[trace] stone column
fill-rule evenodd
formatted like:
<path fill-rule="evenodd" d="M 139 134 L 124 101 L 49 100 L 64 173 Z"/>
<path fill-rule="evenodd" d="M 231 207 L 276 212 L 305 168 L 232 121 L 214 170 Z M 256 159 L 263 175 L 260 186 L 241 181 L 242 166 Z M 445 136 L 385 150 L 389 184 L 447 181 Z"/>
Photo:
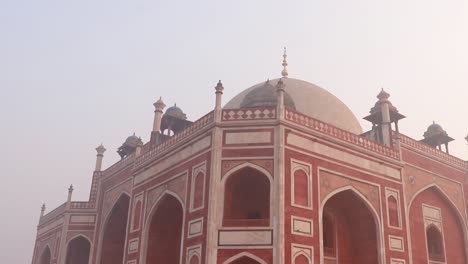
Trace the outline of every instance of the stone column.
<path fill-rule="evenodd" d="M 382 137 L 383 142 L 382 143 L 386 146 L 391 146 L 392 142 L 391 136 L 390 111 L 388 98 L 391 96 L 382 89 L 378 96 L 377 96 L 381 103 L 382 125 Z"/>
<path fill-rule="evenodd" d="M 95 171 L 101 171 L 102 165 L 103 155 L 106 150 L 104 146 L 101 144 L 96 148 L 97 154 L 96 164 L 95 167 Z"/>
<path fill-rule="evenodd" d="M 141 154 L 143 144 L 144 143 L 140 140 L 137 144 L 135 152 L 135 157 L 139 157 Z"/>
<path fill-rule="evenodd" d="M 217 123 L 221 122 L 222 114 L 222 96 L 224 88 L 222 83 L 221 80 L 219 80 L 215 88 L 216 92 L 215 91 L 216 96 L 215 111 L 214 109 L 215 122 L 217 122 Z"/>
<path fill-rule="evenodd" d="M 166 106 L 162 100 L 161 96 L 158 101 L 153 104 L 155 108 L 155 113 L 154 117 L 153 128 L 152 132 L 160 132 L 161 128 L 161 122 L 163 111 L 163 110 L 165 107 Z"/>
<path fill-rule="evenodd" d="M 46 206 L 44 202 L 41 207 L 40 219 L 43 217 L 46 209 Z"/>
<path fill-rule="evenodd" d="M 73 190 L 73 185 L 70 185 L 70 186 L 68 190 L 68 195 L 66 204 L 66 208 L 67 210 L 71 208 L 71 205 L 72 195 L 74 188 Z"/>
<path fill-rule="evenodd" d="M 282 119 L 284 118 L 284 91 L 285 85 L 282 78 L 280 78 L 276 86 L 277 90 L 277 109 L 276 107 L 277 114 L 277 118 L 281 120 Z"/>

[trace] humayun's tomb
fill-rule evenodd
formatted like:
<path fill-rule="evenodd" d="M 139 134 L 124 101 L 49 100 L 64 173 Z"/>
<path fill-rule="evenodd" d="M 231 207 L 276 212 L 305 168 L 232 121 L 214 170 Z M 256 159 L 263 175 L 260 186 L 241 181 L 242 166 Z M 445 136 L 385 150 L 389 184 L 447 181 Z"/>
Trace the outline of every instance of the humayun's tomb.
<path fill-rule="evenodd" d="M 450 155 L 448 145 L 453 139 L 436 123 L 430 125 L 420 139 L 413 139 L 400 132 L 398 122 L 405 117 L 389 100 L 390 95 L 382 89 L 374 105 L 369 103 L 370 113 L 363 118 L 372 124 L 371 130 L 363 131 L 357 119 L 344 103 L 326 90 L 305 81 L 288 78 L 286 56 L 284 54 L 282 78 L 264 81 L 245 90 L 222 106 L 223 83 L 219 82 L 215 87 L 216 100 L 212 111 L 195 121 L 189 121 L 182 109 L 175 105 L 166 109 L 161 99 L 154 103 L 155 111 L 150 140 L 145 143 L 135 135 L 128 137 L 118 150 L 121 160 L 106 169 L 101 169 L 105 148 L 101 145 L 96 148 L 97 158 L 88 201 L 72 201 L 72 186 L 67 201 L 47 214 L 42 206 L 34 250 L 32 264 L 263 264 L 271 263 L 282 264 L 468 264 L 468 224 L 468 162 Z"/>

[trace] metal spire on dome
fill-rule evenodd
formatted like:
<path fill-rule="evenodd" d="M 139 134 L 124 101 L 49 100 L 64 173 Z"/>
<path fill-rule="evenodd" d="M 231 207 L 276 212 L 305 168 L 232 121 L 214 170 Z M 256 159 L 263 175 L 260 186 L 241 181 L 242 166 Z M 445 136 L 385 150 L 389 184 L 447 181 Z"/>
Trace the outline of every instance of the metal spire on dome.
<path fill-rule="evenodd" d="M 289 77 L 288 76 L 288 73 L 287 68 L 288 64 L 286 59 L 287 59 L 286 47 L 284 47 L 283 60 L 283 64 L 282 62 L 283 69 L 281 73 L 281 75 L 285 78 Z"/>

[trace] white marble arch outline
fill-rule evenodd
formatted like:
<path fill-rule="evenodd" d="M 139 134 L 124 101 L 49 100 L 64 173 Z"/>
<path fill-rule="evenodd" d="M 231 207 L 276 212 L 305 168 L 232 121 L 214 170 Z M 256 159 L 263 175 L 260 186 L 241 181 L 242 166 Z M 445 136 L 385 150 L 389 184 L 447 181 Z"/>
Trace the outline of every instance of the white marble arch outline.
<path fill-rule="evenodd" d="M 240 170 L 244 168 L 249 167 L 258 171 L 268 178 L 269 182 L 270 193 L 269 202 L 270 206 L 269 210 L 270 212 L 270 216 L 269 227 L 273 226 L 272 225 L 273 212 L 274 208 L 273 203 L 270 202 L 273 200 L 274 189 L 273 186 L 273 178 L 271 174 L 267 170 L 260 166 L 249 162 L 245 162 L 232 168 L 223 175 L 219 186 L 218 187 L 218 194 L 222 196 L 220 200 L 222 201 L 219 206 L 218 215 L 218 227 L 221 228 L 222 226 L 222 222 L 224 218 L 224 201 L 225 187 L 227 179 Z"/>
<path fill-rule="evenodd" d="M 51 257 L 51 261 L 52 259 L 54 251 L 53 253 L 51 249 L 51 248 L 49 244 L 50 243 L 46 243 L 46 244 L 41 247 L 43 248 L 39 251 L 40 253 L 36 261 L 36 263 L 41 264 L 43 263 L 40 263 L 42 257 L 45 252 L 45 251 L 48 247 Z"/>
<path fill-rule="evenodd" d="M 377 264 L 381 264 L 385 263 L 385 253 L 383 237 L 384 233 L 382 223 L 380 220 L 379 214 L 376 210 L 363 194 L 358 191 L 357 189 L 350 185 L 339 188 L 336 189 L 328 194 L 321 202 L 319 214 L 319 227 L 320 249 L 321 263 L 324 263 L 323 238 L 323 230 L 322 226 L 323 212 L 325 204 L 327 203 L 329 199 L 338 194 L 345 191 L 352 191 L 366 206 L 370 211 L 374 219 L 376 229 L 377 237 L 378 262 Z"/>
<path fill-rule="evenodd" d="M 247 257 L 252 259 L 260 263 L 261 264 L 268 264 L 264 260 L 253 254 L 248 252 L 241 252 L 231 257 L 222 263 L 224 264 L 228 264 L 234 261 L 243 257 Z"/>
<path fill-rule="evenodd" d="M 301 252 L 298 253 L 292 256 L 293 262 L 294 264 L 296 259 L 296 258 L 302 255 L 303 256 L 307 259 L 309 264 L 312 264 L 313 262 L 310 257 L 305 254 L 307 253 L 305 253 L 301 251 Z"/>
<path fill-rule="evenodd" d="M 86 235 L 82 234 L 78 234 L 74 236 L 70 238 L 69 238 L 65 245 L 66 245 L 65 250 L 65 261 L 66 261 L 68 253 L 68 247 L 71 242 L 79 237 L 81 237 L 88 241 L 89 245 L 90 245 L 89 256 L 88 263 L 91 263 L 92 256 L 93 250 L 93 244 L 92 242 Z"/>
<path fill-rule="evenodd" d="M 122 191 L 122 192 L 119 196 L 113 203 L 110 210 L 109 211 L 104 217 L 104 221 L 103 221 L 101 226 L 99 237 L 98 249 L 96 257 L 96 263 L 100 263 L 101 262 L 102 252 L 102 242 L 104 234 L 105 228 L 106 227 L 109 220 L 109 218 L 115 206 L 125 194 L 129 199 L 129 208 L 127 216 L 127 225 L 125 231 L 125 239 L 124 250 L 126 249 L 127 243 L 127 232 L 129 225 L 129 219 L 131 215 L 130 210 L 131 200 L 131 196 L 128 192 L 124 191 Z M 124 253 L 124 257 L 125 259 L 125 255 Z"/>
<path fill-rule="evenodd" d="M 180 264 L 184 263 L 182 258 L 184 246 L 183 247 L 184 238 L 186 211 L 185 203 L 183 201 L 177 194 L 171 191 L 166 189 L 158 198 L 149 211 L 148 216 L 145 216 L 142 235 L 141 238 L 140 249 L 141 247 L 140 254 L 140 264 L 146 264 L 146 256 L 148 244 L 148 238 L 150 225 L 152 218 L 157 210 L 161 200 L 167 195 L 171 196 L 178 200 L 182 208 L 183 219 L 182 220 L 182 229 L 180 245 L 179 262 Z"/>
<path fill-rule="evenodd" d="M 462 222 L 461 225 L 463 230 L 464 244 L 466 249 L 468 245 L 468 235 L 467 224 L 465 221 L 463 216 L 455 204 L 445 192 L 442 188 L 435 183 L 432 183 L 425 186 L 420 189 L 412 196 L 408 205 L 406 209 L 406 220 L 408 224 L 410 222 L 409 217 L 410 212 L 412 204 L 415 198 L 421 193 L 431 188 L 435 188 L 439 192 L 443 199 L 447 201 L 455 212 L 459 219 L 458 220 Z M 409 229 L 408 234 L 409 234 L 408 239 L 408 251 L 412 253 L 411 237 L 411 233 Z M 468 260 L 468 250 L 465 250 L 465 256 Z M 412 263 L 412 254 L 411 256 L 410 263 Z M 444 245 L 445 247 L 445 242 Z"/>

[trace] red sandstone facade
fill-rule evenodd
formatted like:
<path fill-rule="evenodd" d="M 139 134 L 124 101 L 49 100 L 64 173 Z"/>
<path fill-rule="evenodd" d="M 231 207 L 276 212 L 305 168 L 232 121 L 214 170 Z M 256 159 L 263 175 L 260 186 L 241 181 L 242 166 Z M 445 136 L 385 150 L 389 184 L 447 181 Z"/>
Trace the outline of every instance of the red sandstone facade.
<path fill-rule="evenodd" d="M 400 134 L 397 128 L 387 127 L 393 120 L 391 102 L 379 98 L 377 115 L 383 115 L 382 122 L 375 122 L 376 131 L 380 131 L 379 137 L 356 133 L 303 113 L 298 105 L 289 107 L 286 98 L 288 84 L 295 85 L 297 81 L 283 77 L 282 82 L 276 84 L 276 105 L 245 106 L 234 109 L 221 108 L 222 84 L 216 87 L 217 100 L 214 110 L 193 123 L 185 120 L 180 109 L 169 108 L 162 116 L 164 105 L 161 100 L 156 103 L 155 123 L 150 142 L 144 144 L 130 137 L 130 150 L 122 150 L 123 159 L 105 170 L 100 170 L 104 147 L 98 148 L 98 159 L 88 202 L 71 202 L 71 188 L 68 201 L 47 214 L 41 213 L 32 264 L 122 264 L 186 264 L 216 263 L 225 264 L 256 263 L 335 264 L 339 263 L 374 264 L 438 263 L 467 264 L 467 231 L 468 163 L 433 147 Z M 389 123 L 384 121 L 390 112 Z M 177 114 L 171 116 L 169 109 Z"/>

